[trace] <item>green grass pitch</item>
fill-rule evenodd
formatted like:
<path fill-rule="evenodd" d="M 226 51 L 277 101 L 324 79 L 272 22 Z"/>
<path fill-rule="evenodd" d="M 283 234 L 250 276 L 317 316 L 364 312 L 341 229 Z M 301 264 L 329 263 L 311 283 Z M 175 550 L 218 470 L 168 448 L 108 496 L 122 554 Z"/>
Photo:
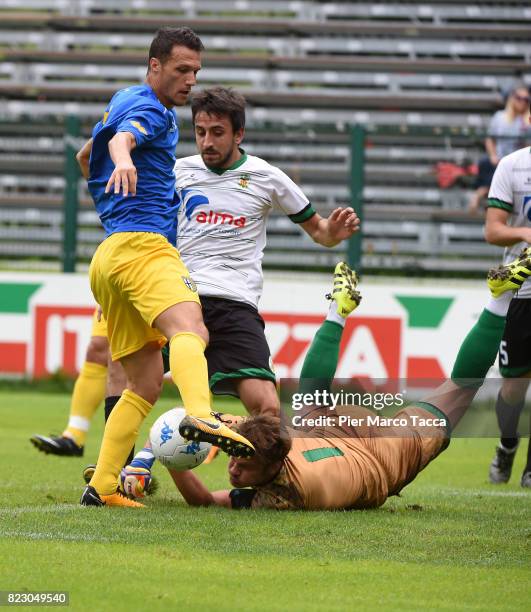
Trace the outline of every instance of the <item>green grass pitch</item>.
<path fill-rule="evenodd" d="M 521 448 L 510 485 L 494 487 L 485 479 L 495 444 L 493 439 L 454 440 L 448 450 L 403 491 L 402 496 L 391 498 L 381 509 L 370 511 L 301 513 L 187 508 L 162 466 L 154 467 L 162 485 L 146 511 L 82 508 L 77 504 L 82 489 L 81 468 L 95 459 L 101 433 L 101 413 L 96 415 L 84 458 L 60 458 L 39 454 L 27 440 L 32 433 L 60 432 L 68 414 L 69 395 L 3 390 L 0 394 L 0 458 L 2 485 L 0 500 L 0 590 L 67 590 L 70 594 L 70 609 L 77 610 L 282 610 L 528 610 L 531 600 L 530 578 L 531 492 L 518 487 L 525 454 Z M 226 457 L 220 457 L 211 466 L 201 466 L 197 471 L 210 487 L 226 488 Z M 147 423 L 173 404 L 166 398 L 156 408 Z M 224 403 L 217 407 L 234 409 L 234 405 Z"/>

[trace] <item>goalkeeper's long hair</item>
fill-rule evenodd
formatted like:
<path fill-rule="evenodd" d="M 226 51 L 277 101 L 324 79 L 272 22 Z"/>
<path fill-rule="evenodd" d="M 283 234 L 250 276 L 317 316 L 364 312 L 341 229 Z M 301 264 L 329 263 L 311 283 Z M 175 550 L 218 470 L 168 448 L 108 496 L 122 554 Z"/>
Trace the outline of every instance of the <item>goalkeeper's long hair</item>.
<path fill-rule="evenodd" d="M 260 415 L 247 418 L 238 425 L 238 432 L 249 440 L 255 448 L 256 453 L 255 457 L 264 465 L 280 462 L 284 460 L 291 448 L 291 440 L 279 417 L 268 415 Z"/>

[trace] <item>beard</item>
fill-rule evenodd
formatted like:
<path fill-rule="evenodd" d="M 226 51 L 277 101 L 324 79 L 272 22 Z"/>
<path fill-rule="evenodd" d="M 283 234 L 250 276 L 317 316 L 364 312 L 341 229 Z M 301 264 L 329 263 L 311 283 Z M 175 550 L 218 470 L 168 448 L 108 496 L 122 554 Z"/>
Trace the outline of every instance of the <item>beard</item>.
<path fill-rule="evenodd" d="M 207 163 L 202 152 L 201 155 L 204 162 L 207 167 L 210 167 L 218 169 L 222 168 L 227 164 L 231 157 L 233 153 L 232 149 L 224 156 L 218 161 L 213 164 L 207 164 Z M 204 152 L 207 154 L 209 153 Z"/>

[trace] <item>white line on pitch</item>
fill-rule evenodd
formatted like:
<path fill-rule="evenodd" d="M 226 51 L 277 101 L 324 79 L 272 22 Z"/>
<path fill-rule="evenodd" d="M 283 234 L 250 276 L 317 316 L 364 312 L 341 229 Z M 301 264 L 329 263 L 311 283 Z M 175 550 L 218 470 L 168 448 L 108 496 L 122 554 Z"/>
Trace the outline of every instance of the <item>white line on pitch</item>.
<path fill-rule="evenodd" d="M 528 492 L 524 491 L 503 491 L 479 489 L 460 489 L 447 487 L 441 486 L 443 487 L 432 487 L 424 489 L 425 492 L 441 494 L 469 496 L 481 496 L 504 497 L 527 497 L 531 500 L 531 491 Z"/>
<path fill-rule="evenodd" d="M 24 513 L 51 513 L 71 511 L 78 508 L 78 504 L 59 504 L 55 505 L 49 504 L 50 505 L 36 506 L 22 506 L 18 507 L 0 508 L 0 515 L 8 515 L 15 516 Z"/>

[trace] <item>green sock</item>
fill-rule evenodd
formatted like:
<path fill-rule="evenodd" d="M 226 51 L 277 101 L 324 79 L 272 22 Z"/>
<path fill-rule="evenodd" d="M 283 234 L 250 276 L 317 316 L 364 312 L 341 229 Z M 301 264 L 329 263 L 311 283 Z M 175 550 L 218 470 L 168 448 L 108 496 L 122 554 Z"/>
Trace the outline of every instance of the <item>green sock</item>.
<path fill-rule="evenodd" d="M 485 308 L 476 323 L 467 335 L 460 348 L 451 375 L 452 380 L 457 381 L 461 379 L 477 379 L 473 381 L 463 380 L 464 386 L 481 386 L 488 371 L 495 361 L 503 334 L 505 323 L 505 317 L 493 314 Z"/>
<path fill-rule="evenodd" d="M 303 393 L 311 393 L 317 390 L 329 390 L 332 381 L 334 377 L 338 362 L 340 343 L 343 331 L 343 327 L 337 323 L 325 320 L 317 332 L 308 351 L 304 361 L 301 373 L 299 391 Z"/>

